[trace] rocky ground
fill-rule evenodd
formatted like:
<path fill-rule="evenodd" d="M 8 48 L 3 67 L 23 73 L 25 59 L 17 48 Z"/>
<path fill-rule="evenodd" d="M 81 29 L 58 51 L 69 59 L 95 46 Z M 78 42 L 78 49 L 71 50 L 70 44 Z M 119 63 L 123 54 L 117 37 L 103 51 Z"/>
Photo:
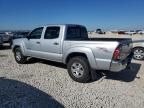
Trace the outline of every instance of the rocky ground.
<path fill-rule="evenodd" d="M 84 84 L 75 82 L 70 78 L 64 65 L 52 62 L 45 61 L 41 60 L 31 60 L 26 64 L 20 65 L 16 63 L 14 59 L 13 54 L 10 49 L 5 49 L 0 50 L 0 108 L 57 108 L 55 107 L 61 108 L 65 107 L 70 108 L 124 108 L 143 108 L 144 106 L 144 61 L 133 61 L 131 66 L 133 70 L 125 70 L 119 73 L 109 73 L 101 77 L 99 80 Z"/>

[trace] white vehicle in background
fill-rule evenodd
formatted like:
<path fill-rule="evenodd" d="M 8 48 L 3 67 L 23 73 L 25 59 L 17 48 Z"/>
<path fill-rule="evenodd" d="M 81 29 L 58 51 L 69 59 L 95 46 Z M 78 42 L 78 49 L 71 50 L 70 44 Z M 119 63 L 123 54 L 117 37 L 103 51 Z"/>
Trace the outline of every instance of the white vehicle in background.
<path fill-rule="evenodd" d="M 138 34 L 142 34 L 140 35 L 144 34 L 144 31 L 139 31 Z"/>
<path fill-rule="evenodd" d="M 134 31 L 128 31 L 126 32 L 125 33 L 125 34 L 132 35 L 136 34 L 136 32 Z"/>

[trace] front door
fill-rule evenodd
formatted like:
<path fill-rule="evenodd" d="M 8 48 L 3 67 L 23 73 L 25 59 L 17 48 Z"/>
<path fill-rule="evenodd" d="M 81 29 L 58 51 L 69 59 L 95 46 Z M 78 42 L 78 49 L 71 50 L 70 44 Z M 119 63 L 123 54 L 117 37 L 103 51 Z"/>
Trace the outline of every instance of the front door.
<path fill-rule="evenodd" d="M 41 49 L 41 38 L 43 30 L 43 27 L 39 27 L 41 28 L 38 28 L 32 31 L 28 37 L 27 41 L 26 39 L 26 45 L 25 43 L 27 51 L 27 55 L 36 57 L 40 57 L 39 56 Z"/>

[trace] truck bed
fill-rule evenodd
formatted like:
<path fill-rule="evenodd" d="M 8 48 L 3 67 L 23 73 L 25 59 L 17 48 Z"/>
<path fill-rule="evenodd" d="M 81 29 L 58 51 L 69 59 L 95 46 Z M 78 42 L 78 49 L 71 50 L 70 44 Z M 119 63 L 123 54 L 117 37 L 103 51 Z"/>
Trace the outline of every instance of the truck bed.
<path fill-rule="evenodd" d="M 132 41 L 132 39 L 130 38 L 79 38 L 77 39 L 72 39 L 69 41 L 116 41 L 122 43 L 131 43 Z"/>
<path fill-rule="evenodd" d="M 132 39 L 130 38 L 89 38 L 90 41 L 116 41 L 124 44 L 131 43 L 132 43 Z"/>

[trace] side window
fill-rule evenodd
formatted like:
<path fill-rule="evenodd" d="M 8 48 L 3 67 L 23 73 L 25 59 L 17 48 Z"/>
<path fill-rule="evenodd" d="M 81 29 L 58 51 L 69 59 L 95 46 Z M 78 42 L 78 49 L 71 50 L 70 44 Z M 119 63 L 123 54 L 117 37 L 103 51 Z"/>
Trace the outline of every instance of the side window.
<path fill-rule="evenodd" d="M 87 31 L 85 27 L 81 27 L 77 26 L 75 27 L 68 27 L 67 30 L 66 40 L 75 40 L 80 39 L 80 40 L 84 39 L 88 39 L 88 36 Z"/>
<path fill-rule="evenodd" d="M 44 39 L 54 39 L 59 37 L 60 29 L 60 27 L 47 27 L 44 37 Z"/>
<path fill-rule="evenodd" d="M 81 27 L 81 36 L 86 39 L 88 39 L 88 33 L 86 28 L 85 27 Z"/>
<path fill-rule="evenodd" d="M 34 30 L 33 30 L 29 36 L 30 39 L 40 39 L 42 34 L 43 28 L 43 27 L 39 28 L 38 28 Z"/>
<path fill-rule="evenodd" d="M 66 40 L 67 39 L 76 39 L 81 37 L 80 28 L 78 27 L 68 27 L 67 32 Z"/>

